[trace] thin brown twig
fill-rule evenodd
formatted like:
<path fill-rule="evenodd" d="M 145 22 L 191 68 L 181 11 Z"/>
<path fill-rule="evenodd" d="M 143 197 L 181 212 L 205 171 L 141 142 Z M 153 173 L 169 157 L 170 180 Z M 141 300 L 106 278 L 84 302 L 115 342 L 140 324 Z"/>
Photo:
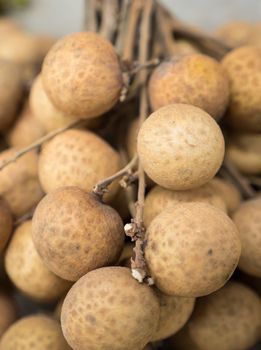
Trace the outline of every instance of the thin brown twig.
<path fill-rule="evenodd" d="M 94 0 L 85 0 L 85 29 L 89 31 L 96 32 L 97 32 L 98 28 L 98 25 L 96 15 L 97 6 L 96 5 L 96 1 Z"/>
<path fill-rule="evenodd" d="M 102 19 L 99 34 L 105 38 L 110 41 L 112 41 L 117 26 L 118 20 L 118 9 L 119 11 L 118 4 L 118 0 L 111 0 L 109 1 L 105 1 L 103 2 L 102 11 Z"/>
<path fill-rule="evenodd" d="M 174 40 L 172 24 L 170 23 L 169 19 L 166 15 L 161 6 L 158 3 L 157 7 L 156 16 L 157 22 L 157 26 L 159 29 L 160 41 L 162 44 L 163 48 L 163 52 L 168 54 L 168 56 L 172 56 L 174 53 Z"/>
<path fill-rule="evenodd" d="M 130 0 L 125 0 L 121 1 L 121 9 L 119 17 L 118 31 L 116 41 L 115 46 L 119 55 L 120 55 L 121 57 L 122 53 L 124 42 L 126 35 L 126 29 L 128 21 L 128 15 L 129 11 L 128 10 L 130 2 Z"/>

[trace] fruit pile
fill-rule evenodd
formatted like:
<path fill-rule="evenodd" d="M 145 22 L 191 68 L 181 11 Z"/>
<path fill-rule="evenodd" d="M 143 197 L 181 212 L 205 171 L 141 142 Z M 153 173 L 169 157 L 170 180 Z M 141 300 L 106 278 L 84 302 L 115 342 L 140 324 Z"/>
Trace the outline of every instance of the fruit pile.
<path fill-rule="evenodd" d="M 172 350 L 248 350 L 261 339 L 261 198 L 259 194 L 261 182 L 261 24 L 230 23 L 211 35 L 182 23 L 154 0 L 112 1 L 100 2 L 90 1 L 87 9 L 86 30 L 57 39 L 30 34 L 6 18 L 0 19 L 0 119 L 1 141 L 0 164 L 0 248 L 1 252 L 0 327 L 0 350 Z"/>

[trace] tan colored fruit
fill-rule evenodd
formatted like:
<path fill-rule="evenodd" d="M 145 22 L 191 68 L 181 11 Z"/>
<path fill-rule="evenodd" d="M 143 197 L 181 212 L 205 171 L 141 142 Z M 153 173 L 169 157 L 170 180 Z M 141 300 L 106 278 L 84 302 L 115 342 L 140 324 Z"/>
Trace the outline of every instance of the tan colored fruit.
<path fill-rule="evenodd" d="M 151 106 L 154 111 L 164 106 L 175 103 L 179 103 L 190 104 L 200 108 L 210 114 L 213 118 L 218 119 L 223 115 L 228 103 L 229 97 L 229 90 L 228 79 L 221 65 L 214 59 L 202 54 L 191 54 L 189 55 L 175 57 L 168 61 L 162 62 L 153 72 L 149 82 L 149 95 Z"/>
<path fill-rule="evenodd" d="M 4 334 L 0 342 L 0 348 L 7 350 L 31 350 L 35 349 L 40 350 L 69 350 L 70 348 L 66 342 L 62 334 L 61 328 L 58 322 L 50 317 L 42 314 L 37 314 L 39 315 L 34 315 L 25 317 L 19 320 L 10 327 Z"/>
<path fill-rule="evenodd" d="M 173 338 L 173 346 L 178 350 L 221 350 L 248 350 L 257 342 L 260 334 L 261 310 L 261 303 L 258 295 L 245 285 L 237 282 L 229 282 L 227 285 L 218 291 L 204 298 L 197 300 L 196 307 L 192 317 L 182 332 Z"/>
<path fill-rule="evenodd" d="M 252 175 L 257 175 L 261 173 L 261 159 L 260 155 L 261 143 L 261 134 L 254 134 L 236 133 L 229 136 L 226 152 L 228 156 L 235 165 L 242 173 Z"/>
<path fill-rule="evenodd" d="M 112 175 L 120 169 L 120 158 L 118 153 L 105 141 L 98 136 L 91 132 L 80 130 L 72 129 L 58 135 L 47 144 L 43 148 L 39 158 L 39 178 L 45 192 L 49 192 L 63 186 L 77 186 L 89 192 L 92 191 L 94 185 L 105 178 Z M 117 183 L 114 183 L 109 189 L 109 200 L 113 197 L 118 188 Z"/>
<path fill-rule="evenodd" d="M 37 207 L 33 217 L 33 239 L 36 249 L 48 268 L 60 277 L 71 281 L 75 281 L 91 270 L 118 262 L 124 243 L 124 234 L 122 221 L 118 213 L 112 208 L 103 204 L 92 195 L 76 187 L 62 187 L 44 197 Z"/>
<path fill-rule="evenodd" d="M 158 296 L 160 304 L 160 318 L 158 326 L 156 333 L 152 337 L 151 341 L 156 341 L 164 339 L 174 334 L 181 329 L 188 320 L 193 310 L 195 302 L 195 298 L 187 298 L 168 296 L 163 294 L 159 292 Z"/>
<path fill-rule="evenodd" d="M 210 181 L 210 183 L 211 187 L 215 189 L 219 196 L 221 196 L 226 205 L 227 210 L 229 214 L 233 213 L 239 206 L 241 201 L 242 200 L 240 191 L 237 188 L 237 187 L 230 182 L 220 178 L 216 177 Z"/>
<path fill-rule="evenodd" d="M 44 61 L 42 75 L 44 88 L 47 94 L 55 106 L 66 113 L 86 119 L 100 116 L 112 108 L 118 100 L 122 86 L 122 74 L 118 58 L 114 47 L 106 40 L 97 34 L 89 32 L 82 32 L 72 34 L 61 39 L 51 48 Z"/>
<path fill-rule="evenodd" d="M 206 295 L 222 287 L 230 277 L 234 271 L 238 263 L 241 250 L 241 246 L 236 226 L 228 216 L 221 210 L 205 203 L 181 203 L 166 209 L 155 218 L 147 229 L 147 244 L 145 248 L 145 256 L 149 269 L 157 287 L 165 294 L 186 297 L 196 297 Z"/>
<path fill-rule="evenodd" d="M 1 338 L 3 334 L 12 323 L 15 322 L 17 315 L 17 309 L 13 299 L 5 292 L 4 291 L 0 291 L 0 311 L 1 309 L 0 318 L 0 338 Z"/>
<path fill-rule="evenodd" d="M 180 39 L 176 40 L 173 46 L 173 52 L 172 50 L 173 55 L 182 55 L 195 54 L 200 52 L 198 48 L 193 43 L 188 41 L 188 40 L 183 39 Z"/>
<path fill-rule="evenodd" d="M 1 16 L 0 21 L 0 37 L 2 37 L 2 36 L 6 38 L 7 35 L 13 31 L 20 31 L 21 29 L 21 27 L 9 17 L 5 17 Z"/>
<path fill-rule="evenodd" d="M 250 40 L 254 33 L 254 28 L 253 24 L 248 22 L 242 21 L 231 21 L 224 24 L 220 27 L 218 29 L 215 33 L 218 38 L 222 39 L 222 41 L 229 45 L 233 47 L 241 46 L 249 44 Z"/>
<path fill-rule="evenodd" d="M 224 139 L 221 131 L 215 120 L 202 110 L 194 106 L 182 104 L 175 104 L 163 107 L 151 114 L 149 118 L 142 124 L 138 137 L 138 153 L 144 169 L 151 179 L 161 186 L 173 190 L 186 190 L 201 186 L 213 178 L 221 165 L 224 154 Z"/>
<path fill-rule="evenodd" d="M 13 214 L 18 217 L 24 214 L 40 201 L 43 195 L 43 192 L 40 186 L 38 178 L 38 157 L 35 151 L 31 151 L 10 164 L 0 171 L 0 194 L 7 202 Z M 7 160 L 14 156 L 14 155 L 18 149 L 10 148 L 0 153 L 0 166 Z"/>
<path fill-rule="evenodd" d="M 1 108 L 0 109 L 0 130 L 2 131 L 9 127 L 15 118 L 19 103 L 21 99 L 23 91 L 23 83 L 21 71 L 19 69 L 15 64 L 0 59 L 0 104 Z"/>
<path fill-rule="evenodd" d="M 159 319 L 159 303 L 152 289 L 145 284 L 139 284 L 131 275 L 130 269 L 119 267 L 108 267 L 95 270 L 87 274 L 78 281 L 74 285 L 66 296 L 62 309 L 62 314 L 61 319 L 63 332 L 66 339 L 72 348 L 79 350 L 86 350 L 86 343 L 93 350 L 131 350 L 135 349 L 140 350 L 147 344 L 156 330 Z"/>
<path fill-rule="evenodd" d="M 255 199 L 243 202 L 236 212 L 233 214 L 233 219 L 238 229 L 242 245 L 242 251 L 239 263 L 239 268 L 245 272 L 251 275 L 261 278 L 261 214 L 260 216 L 261 208 L 261 198 L 259 197 Z"/>
<path fill-rule="evenodd" d="M 175 191 L 169 190 L 159 186 L 155 186 L 148 194 L 145 199 L 144 214 L 144 223 L 147 228 L 154 218 L 164 210 L 167 208 L 172 207 L 179 203 L 194 202 L 202 202 L 207 203 L 219 208 L 225 212 L 226 212 L 226 205 L 222 197 L 217 192 L 209 182 L 207 184 L 197 188 L 191 190 L 183 191 Z"/>
<path fill-rule="evenodd" d="M 125 242 L 124 246 L 119 259 L 118 261 L 118 265 L 125 266 L 127 266 L 130 262 L 131 257 L 133 257 L 134 253 L 134 243 L 132 242 Z"/>
<path fill-rule="evenodd" d="M 13 220 L 11 212 L 9 207 L 7 203 L 4 199 L 0 198 L 0 252 L 1 254 L 12 232 L 13 224 Z"/>
<path fill-rule="evenodd" d="M 222 61 L 222 65 L 226 71 L 228 75 L 230 83 L 230 92 L 231 90 L 230 102 L 227 115 L 227 120 L 234 129 L 257 132 L 261 131 L 261 47 L 249 46 L 243 46 L 232 51 L 225 56 Z"/>
<path fill-rule="evenodd" d="M 47 35 L 37 35 L 35 39 L 38 52 L 38 61 L 41 62 L 44 58 L 48 52 L 55 43 L 57 40 L 57 39 L 51 36 Z"/>
<path fill-rule="evenodd" d="M 8 246 L 5 257 L 5 265 L 8 276 L 18 289 L 19 289 L 28 296 L 41 302 L 49 302 L 56 300 L 69 290 L 71 283 L 60 278 L 52 273 L 44 264 L 42 260 L 39 256 L 34 246 L 32 239 L 32 221 L 27 221 L 23 223 L 16 229 Z"/>
<path fill-rule="evenodd" d="M 33 84 L 30 94 L 30 106 L 35 117 L 43 126 L 46 132 L 49 132 L 62 127 L 66 126 L 71 123 L 80 119 L 74 116 L 71 116 L 57 109 L 52 103 L 46 94 L 43 88 L 42 82 L 41 75 L 38 75 Z"/>
<path fill-rule="evenodd" d="M 35 117 L 32 112 L 28 105 L 26 105 L 12 128 L 7 135 L 7 139 L 10 146 L 17 147 L 22 147 L 27 146 L 43 136 L 45 132 L 42 126 Z"/>

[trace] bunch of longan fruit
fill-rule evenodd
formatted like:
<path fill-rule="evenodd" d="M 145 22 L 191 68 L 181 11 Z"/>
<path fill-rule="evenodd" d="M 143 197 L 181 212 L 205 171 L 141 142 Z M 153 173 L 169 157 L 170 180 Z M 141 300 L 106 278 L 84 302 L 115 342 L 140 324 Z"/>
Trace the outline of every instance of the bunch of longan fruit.
<path fill-rule="evenodd" d="M 0 129 L 1 133 L 0 172 L 0 246 L 1 259 L 0 280 L 0 350 L 226 350 L 249 350 L 261 340 L 261 198 L 259 194 L 261 167 L 261 25 L 232 22 L 205 38 L 230 47 L 219 60 L 201 49 L 198 35 L 193 42 L 186 38 L 173 38 L 173 55 L 165 55 L 159 48 L 157 60 L 145 62 L 125 62 L 118 53 L 116 46 L 98 32 L 83 31 L 57 39 L 30 34 L 6 17 L 0 20 Z M 146 74 L 139 84 L 135 79 L 141 72 Z M 145 122 L 141 117 L 142 112 L 146 114 Z"/>

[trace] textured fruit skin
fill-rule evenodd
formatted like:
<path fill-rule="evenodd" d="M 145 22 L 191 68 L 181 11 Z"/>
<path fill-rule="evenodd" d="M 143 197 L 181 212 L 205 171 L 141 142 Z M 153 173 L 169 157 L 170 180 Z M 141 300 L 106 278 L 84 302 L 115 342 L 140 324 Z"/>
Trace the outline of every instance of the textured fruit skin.
<path fill-rule="evenodd" d="M 166 209 L 155 218 L 147 229 L 147 244 L 145 248 L 145 256 L 148 267 L 155 281 L 156 286 L 164 293 L 168 295 L 191 297 L 197 297 L 209 294 L 223 286 L 230 277 L 238 264 L 241 250 L 241 246 L 236 227 L 230 218 L 222 211 L 208 204 L 204 203 L 190 202 L 192 203 L 181 203 Z"/>
<path fill-rule="evenodd" d="M 261 131 L 261 47 L 249 46 L 243 46 L 232 51 L 225 56 L 222 61 L 222 65 L 226 71 L 229 78 L 231 95 L 230 98 L 230 102 L 226 119 L 232 128 L 240 130 L 257 132 Z"/>
<path fill-rule="evenodd" d="M 157 294 L 160 302 L 160 318 L 158 326 L 156 333 L 152 337 L 151 341 L 156 341 L 164 339 L 174 334 L 181 329 L 188 320 L 191 315 L 194 308 L 195 300 L 194 298 L 188 298 L 168 296 L 160 292 Z"/>
<path fill-rule="evenodd" d="M 229 282 L 227 285 L 218 291 L 206 297 L 197 300 L 195 310 L 190 320 L 182 332 L 173 338 L 173 346 L 176 346 L 175 349 L 189 350 L 193 349 L 200 350 L 248 350 L 257 342 L 260 334 L 261 310 L 261 304 L 258 295 L 248 287 L 238 282 Z M 190 342 L 190 347 L 187 343 Z"/>
<path fill-rule="evenodd" d="M 19 103 L 21 99 L 23 91 L 23 84 L 21 72 L 17 66 L 11 62 L 5 61 L 0 59 L 0 107 L 1 105 L 0 114 L 0 131 L 5 131 L 10 125 L 13 121 L 18 108 Z"/>
<path fill-rule="evenodd" d="M 42 76 L 44 88 L 52 102 L 57 108 L 66 113 L 86 119 L 96 117 L 104 113 L 112 108 L 118 100 L 122 86 L 122 76 L 118 58 L 114 47 L 106 40 L 97 34 L 89 32 L 81 32 L 69 35 L 57 41 L 45 58 L 42 71 Z"/>
<path fill-rule="evenodd" d="M 261 197 L 255 198 L 257 199 L 244 201 L 232 217 L 237 227 L 239 232 L 239 236 L 242 244 L 242 251 L 239 263 L 239 268 L 248 274 L 261 278 L 261 218 L 260 214 L 261 210 Z"/>
<path fill-rule="evenodd" d="M 0 344 L 0 349 L 11 350 L 31 350 L 35 349 L 40 350 L 69 350 L 70 348 L 63 337 L 61 329 L 59 323 L 55 320 L 50 317 L 41 314 L 29 316 L 23 318 L 19 320 L 15 323 L 6 331 L 1 339 Z"/>
<path fill-rule="evenodd" d="M 2 253 L 10 236 L 12 232 L 13 226 L 13 220 L 11 212 L 9 207 L 6 201 L 2 198 L 0 198 L 0 253 Z"/>
<path fill-rule="evenodd" d="M 41 302 L 50 302 L 56 300 L 69 290 L 71 283 L 60 278 L 52 273 L 44 264 L 42 260 L 39 256 L 34 246 L 32 239 L 32 221 L 26 221 L 16 229 L 6 251 L 5 258 L 5 266 L 7 274 L 16 287 L 31 298 Z"/>
<path fill-rule="evenodd" d="M 64 186 L 77 186 L 89 192 L 91 192 L 96 183 L 112 175 L 120 169 L 120 158 L 118 153 L 106 142 L 98 136 L 91 132 L 82 130 L 71 129 L 55 137 L 49 142 L 43 148 L 39 158 L 39 178 L 45 192 L 49 192 Z M 115 194 L 118 188 L 116 183 L 111 186 L 109 196 L 104 196 L 111 199 Z"/>
<path fill-rule="evenodd" d="M 95 270 L 87 274 L 77 281 L 66 296 L 62 309 L 62 314 L 61 318 L 63 334 L 70 345 L 74 350 L 85 350 L 88 343 L 88 350 L 131 350 L 135 349 L 140 350 L 147 344 L 156 330 L 159 318 L 159 304 L 156 296 L 151 288 L 144 284 L 139 284 L 131 275 L 131 270 L 123 267 L 108 267 Z"/>
<path fill-rule="evenodd" d="M 213 118 L 218 119 L 223 115 L 228 103 L 229 97 L 229 90 L 228 79 L 225 72 L 219 63 L 214 59 L 202 54 L 191 54 L 189 55 L 182 55 L 175 57 L 168 61 L 162 62 L 153 72 L 149 82 L 149 95 L 151 106 L 154 111 L 164 106 L 175 103 L 179 103 L 190 104 L 198 107 L 210 114 Z"/>
<path fill-rule="evenodd" d="M 88 272 L 99 267 L 116 263 L 121 253 L 124 242 L 124 233 L 122 220 L 116 211 L 110 207 L 101 203 L 92 195 L 76 187 L 62 187 L 44 197 L 37 207 L 33 217 L 33 240 L 36 248 L 39 254 L 48 268 L 60 277 L 74 282 Z"/>
<path fill-rule="evenodd" d="M 201 186 L 213 178 L 221 165 L 224 155 L 224 139 L 221 131 L 215 120 L 202 110 L 194 106 L 182 104 L 175 104 L 163 107 L 150 115 L 142 125 L 138 135 L 138 140 L 137 147 L 140 160 L 148 176 L 159 185 L 166 188 L 174 190 L 186 190 Z"/>
<path fill-rule="evenodd" d="M 175 205 L 179 203 L 194 202 L 201 202 L 208 203 L 226 212 L 226 205 L 222 197 L 218 194 L 210 183 L 194 189 L 185 191 L 175 191 L 169 190 L 159 186 L 155 186 L 148 194 L 145 199 L 144 214 L 144 223 L 147 228 L 154 218 L 164 210 Z"/>
<path fill-rule="evenodd" d="M 16 306 L 13 300 L 6 292 L 2 291 L 0 291 L 0 308 L 1 312 L 0 317 L 0 336 L 1 338 L 3 334 L 13 322 L 15 322 L 17 315 L 17 311 Z"/>
<path fill-rule="evenodd" d="M 38 157 L 35 151 L 31 151 L 5 167 L 0 173 L 0 194 L 7 202 L 14 216 L 18 217 L 24 214 L 40 201 L 43 195 L 43 193 L 38 178 Z M 10 148 L 0 153 L 0 165 L 15 154 L 18 149 L 16 148 Z"/>

